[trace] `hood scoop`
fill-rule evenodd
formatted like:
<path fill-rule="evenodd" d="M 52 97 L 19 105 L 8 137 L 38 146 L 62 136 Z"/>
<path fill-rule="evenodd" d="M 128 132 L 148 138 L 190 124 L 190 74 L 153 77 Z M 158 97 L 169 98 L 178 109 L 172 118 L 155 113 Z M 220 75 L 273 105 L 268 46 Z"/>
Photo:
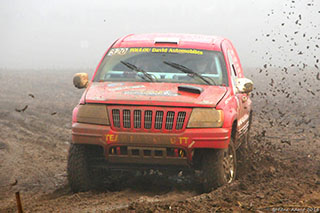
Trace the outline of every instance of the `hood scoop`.
<path fill-rule="evenodd" d="M 182 85 L 178 86 L 178 91 L 181 91 L 188 92 L 196 94 L 201 94 L 203 92 L 203 88 L 198 87 L 194 86 L 186 85 Z"/>
<path fill-rule="evenodd" d="M 164 37 L 166 38 L 155 38 L 154 43 L 157 44 L 179 44 L 179 38 L 170 38 Z"/>

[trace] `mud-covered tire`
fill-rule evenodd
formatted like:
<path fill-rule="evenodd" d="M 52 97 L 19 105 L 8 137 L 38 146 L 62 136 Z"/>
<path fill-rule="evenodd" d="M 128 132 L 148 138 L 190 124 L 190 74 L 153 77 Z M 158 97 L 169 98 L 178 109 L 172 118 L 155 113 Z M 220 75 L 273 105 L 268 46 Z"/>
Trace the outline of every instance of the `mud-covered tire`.
<path fill-rule="evenodd" d="M 69 151 L 68 157 L 67 172 L 67 178 L 72 191 L 75 192 L 81 192 L 90 190 L 95 189 L 101 184 L 103 180 L 101 175 L 96 171 L 93 170 L 90 165 L 92 156 L 95 154 L 95 150 L 91 147 L 87 145 L 75 144 L 71 144 Z"/>
<path fill-rule="evenodd" d="M 241 144 L 236 151 L 237 153 L 237 159 L 241 161 L 245 161 L 249 152 L 251 151 L 251 143 L 250 132 L 252 121 L 252 111 L 250 114 L 249 120 L 249 124 L 248 129 L 244 136 L 243 140 Z"/>
<path fill-rule="evenodd" d="M 202 164 L 202 176 L 203 174 L 202 180 L 203 192 L 209 192 L 217 188 L 226 184 L 230 183 L 235 180 L 236 176 L 237 167 L 236 158 L 236 153 L 233 141 L 231 138 L 228 149 L 223 149 L 207 150 L 203 153 Z"/>

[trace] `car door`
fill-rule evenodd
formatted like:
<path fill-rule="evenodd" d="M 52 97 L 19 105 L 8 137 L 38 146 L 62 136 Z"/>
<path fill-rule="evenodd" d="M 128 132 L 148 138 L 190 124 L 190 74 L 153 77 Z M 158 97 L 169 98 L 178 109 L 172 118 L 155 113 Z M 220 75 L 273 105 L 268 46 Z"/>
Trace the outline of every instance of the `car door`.
<path fill-rule="evenodd" d="M 238 59 L 237 54 L 234 49 L 231 43 L 227 42 L 224 42 L 223 46 L 222 46 L 225 53 L 225 58 L 226 56 L 229 72 L 230 79 L 229 77 L 229 79 L 233 93 L 234 94 L 237 101 L 237 133 L 236 137 L 238 138 L 242 136 L 246 131 L 248 124 L 248 106 L 249 103 L 247 94 L 241 93 L 238 91 L 237 84 L 237 79 L 243 77 L 243 73 L 242 70 L 241 65 Z M 236 142 L 236 146 L 238 145 Z"/>
<path fill-rule="evenodd" d="M 236 91 L 236 96 L 238 97 L 240 110 L 239 108 L 238 127 L 238 132 L 240 137 L 246 133 L 248 129 L 249 125 L 249 120 L 251 108 L 251 101 L 249 95 L 249 94 L 244 93 L 240 93 L 237 88 Z M 239 58 L 236 51 L 232 45 L 231 43 L 230 46 L 230 50 L 229 48 L 230 56 L 232 59 L 232 69 L 234 73 L 233 77 L 234 77 L 237 82 L 237 78 L 244 78 L 243 70 L 242 69 Z"/>

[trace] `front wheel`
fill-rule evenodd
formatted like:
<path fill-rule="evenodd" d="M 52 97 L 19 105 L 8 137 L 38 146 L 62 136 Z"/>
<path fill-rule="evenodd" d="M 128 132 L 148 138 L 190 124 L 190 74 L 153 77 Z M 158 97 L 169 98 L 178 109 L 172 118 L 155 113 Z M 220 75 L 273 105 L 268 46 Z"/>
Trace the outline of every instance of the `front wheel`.
<path fill-rule="evenodd" d="M 103 179 L 104 173 L 100 170 L 94 169 L 95 164 L 100 161 L 103 161 L 103 150 L 101 150 L 101 147 L 89 145 L 75 144 L 71 144 L 69 151 L 68 159 L 67 172 L 67 178 L 72 191 L 75 192 L 87 191 L 92 189 L 96 189 L 102 186 Z"/>
<path fill-rule="evenodd" d="M 203 153 L 202 164 L 202 172 L 203 176 L 202 179 L 203 190 L 206 192 L 210 192 L 210 191 L 219 187 L 223 185 L 228 184 L 234 181 L 236 177 L 236 171 L 237 167 L 236 160 L 236 154 L 233 139 L 230 139 L 229 145 L 227 149 L 222 149 L 208 150 Z"/>

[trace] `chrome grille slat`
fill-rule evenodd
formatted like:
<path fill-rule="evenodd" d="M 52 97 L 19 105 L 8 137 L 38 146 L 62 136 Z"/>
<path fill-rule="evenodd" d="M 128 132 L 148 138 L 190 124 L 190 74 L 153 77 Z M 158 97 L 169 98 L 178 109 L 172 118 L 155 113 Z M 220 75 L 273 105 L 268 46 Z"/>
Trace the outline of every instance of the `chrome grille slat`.
<path fill-rule="evenodd" d="M 141 128 L 141 110 L 134 110 L 134 128 Z"/>
<path fill-rule="evenodd" d="M 152 111 L 150 110 L 146 110 L 145 113 L 144 128 L 147 129 L 151 129 L 152 125 Z"/>
<path fill-rule="evenodd" d="M 155 123 L 154 128 L 157 129 L 162 129 L 163 117 L 164 112 L 162 111 L 156 111 Z"/>
<path fill-rule="evenodd" d="M 171 111 L 168 111 L 167 114 L 166 122 L 165 127 L 166 129 L 171 130 L 173 128 L 174 118 L 175 112 Z"/>
<path fill-rule="evenodd" d="M 118 109 L 114 109 L 112 110 L 113 124 L 114 126 L 120 128 L 120 110 Z"/>
<path fill-rule="evenodd" d="M 186 112 L 179 112 L 178 114 L 176 126 L 176 130 L 179 130 L 183 128 L 184 122 L 186 116 Z"/>
<path fill-rule="evenodd" d="M 130 110 L 125 109 L 124 111 L 123 109 L 123 127 L 126 128 L 130 128 L 131 126 Z"/>

